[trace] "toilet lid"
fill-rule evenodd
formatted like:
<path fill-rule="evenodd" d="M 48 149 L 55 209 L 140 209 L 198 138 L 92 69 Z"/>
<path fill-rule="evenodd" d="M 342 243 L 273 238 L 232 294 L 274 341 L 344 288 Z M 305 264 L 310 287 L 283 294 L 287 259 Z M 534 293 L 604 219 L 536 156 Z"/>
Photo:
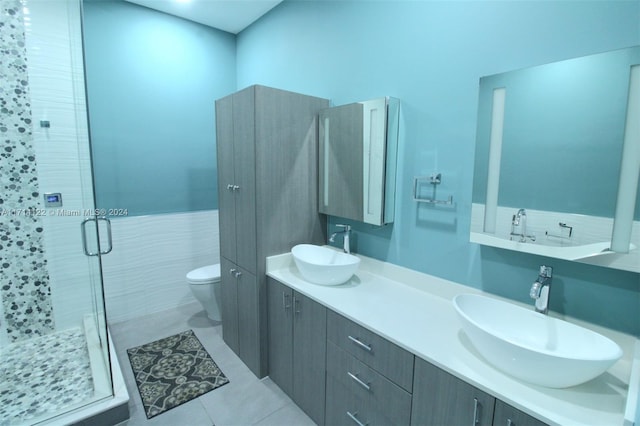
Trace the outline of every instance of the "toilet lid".
<path fill-rule="evenodd" d="M 220 280 L 220 264 L 215 264 L 206 266 L 191 271 L 186 275 L 187 280 L 191 283 L 205 283 L 216 282 Z"/>

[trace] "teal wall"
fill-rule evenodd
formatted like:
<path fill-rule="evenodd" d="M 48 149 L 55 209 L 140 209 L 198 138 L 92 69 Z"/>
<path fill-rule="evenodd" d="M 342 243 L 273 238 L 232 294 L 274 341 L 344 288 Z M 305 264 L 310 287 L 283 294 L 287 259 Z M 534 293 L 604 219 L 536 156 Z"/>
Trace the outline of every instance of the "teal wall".
<path fill-rule="evenodd" d="M 554 283 L 550 308 L 557 311 L 640 336 L 640 274 L 631 273 L 496 249 L 469 243 L 470 216 L 479 78 L 487 75 L 640 44 L 640 1 L 583 2 L 579 1 L 370 1 L 285 1 L 237 37 L 238 88 L 258 83 L 331 99 L 337 105 L 388 95 L 401 99 L 401 127 L 395 224 L 381 228 L 354 223 L 356 250 L 362 254 L 529 303 L 528 293 L 540 264 L 554 265 Z M 434 172 L 442 172 L 441 194 L 454 195 L 455 208 L 441 208 L 414 203 L 411 192 L 413 177 Z M 344 220 L 332 218 L 330 228 L 336 223 Z"/>
<path fill-rule="evenodd" d="M 91 138 L 97 203 L 98 208 L 127 208 L 129 216 L 162 213 L 217 209 L 217 184 L 214 101 L 236 90 L 236 41 L 234 35 L 119 0 L 90 0 L 84 2 L 84 37 Z"/>

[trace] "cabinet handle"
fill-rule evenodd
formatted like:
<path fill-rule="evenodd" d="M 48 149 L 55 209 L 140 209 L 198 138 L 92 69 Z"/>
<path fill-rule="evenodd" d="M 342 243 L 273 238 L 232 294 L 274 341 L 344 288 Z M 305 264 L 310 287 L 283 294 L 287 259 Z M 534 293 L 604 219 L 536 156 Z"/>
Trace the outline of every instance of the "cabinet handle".
<path fill-rule="evenodd" d="M 241 187 L 237 185 L 233 185 L 233 191 L 238 191 L 240 188 Z"/>
<path fill-rule="evenodd" d="M 229 273 L 236 278 L 240 277 L 243 274 L 240 271 L 234 268 L 230 269 Z"/>
<path fill-rule="evenodd" d="M 350 335 L 347 337 L 354 343 L 363 349 L 369 352 L 373 351 L 372 350 L 372 347 L 369 345 L 364 343 L 357 338 Z"/>
<path fill-rule="evenodd" d="M 300 302 L 299 298 L 296 298 L 294 294 L 293 298 L 294 312 L 295 315 L 300 314 Z"/>
<path fill-rule="evenodd" d="M 348 376 L 358 384 L 362 387 L 368 391 L 370 391 L 371 390 L 370 383 L 366 383 L 360 379 L 357 375 L 350 372 L 347 372 Z"/>
<path fill-rule="evenodd" d="M 474 397 L 474 404 L 473 421 L 472 426 L 476 426 L 480 421 L 479 417 L 480 413 L 481 405 L 476 397 L 475 399 Z"/>
<path fill-rule="evenodd" d="M 233 187 L 235 187 L 231 184 L 228 184 L 227 186 L 227 190 L 233 191 Z"/>
<path fill-rule="evenodd" d="M 358 412 L 352 413 L 348 411 L 345 413 L 359 426 L 366 426 L 369 424 L 367 423 L 362 423 L 357 417 Z"/>
<path fill-rule="evenodd" d="M 507 420 L 507 426 L 512 426 L 514 425 L 513 421 L 509 418 Z"/>
<path fill-rule="evenodd" d="M 282 293 L 283 297 L 283 309 L 286 310 L 290 309 L 291 307 L 291 305 L 287 303 L 288 300 L 290 296 L 284 292 Z"/>

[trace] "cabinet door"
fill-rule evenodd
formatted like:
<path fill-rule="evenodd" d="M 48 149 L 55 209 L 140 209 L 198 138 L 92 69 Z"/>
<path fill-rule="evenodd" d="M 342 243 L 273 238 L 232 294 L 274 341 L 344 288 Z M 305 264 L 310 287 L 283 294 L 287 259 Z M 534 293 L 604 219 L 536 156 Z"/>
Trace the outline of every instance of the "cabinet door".
<path fill-rule="evenodd" d="M 244 268 L 237 266 L 238 273 L 236 280 L 238 299 L 237 303 L 238 321 L 239 356 L 254 374 L 260 377 L 260 351 L 258 285 L 256 276 Z"/>
<path fill-rule="evenodd" d="M 293 353 L 292 290 L 288 287 L 268 277 L 267 283 L 268 317 L 268 364 L 269 376 L 285 393 L 291 397 L 293 396 L 293 381 L 292 377 Z"/>
<path fill-rule="evenodd" d="M 326 338 L 326 325 L 327 311 L 325 307 L 294 291 L 293 300 L 294 317 L 293 324 L 293 400 L 319 425 L 324 424 L 325 401 Z"/>
<path fill-rule="evenodd" d="M 237 281 L 235 275 L 237 269 L 236 265 L 224 257 L 221 257 L 221 300 L 220 302 L 222 321 L 223 338 L 226 344 L 237 354 L 239 354 L 238 325 L 238 302 Z"/>
<path fill-rule="evenodd" d="M 233 95 L 233 106 L 234 168 L 235 176 L 234 180 L 238 188 L 234 193 L 236 202 L 235 219 L 235 229 L 237 245 L 237 264 L 255 275 L 257 264 L 256 205 L 255 158 L 255 130 L 254 126 L 255 114 L 255 103 L 254 88 L 248 88 Z"/>
<path fill-rule="evenodd" d="M 495 398 L 481 391 L 446 372 L 423 360 L 416 358 L 413 395 L 411 425 L 465 425 L 488 426 L 492 423 Z"/>
<path fill-rule="evenodd" d="M 496 400 L 494 417 L 493 422 L 493 426 L 545 426 L 547 424 L 511 406 L 500 400 Z"/>
<path fill-rule="evenodd" d="M 233 97 L 229 96 L 216 101 L 216 135 L 218 179 L 219 224 L 220 240 L 220 255 L 236 263 L 236 222 L 235 191 L 228 185 L 235 186 L 234 165 L 233 102 Z"/>

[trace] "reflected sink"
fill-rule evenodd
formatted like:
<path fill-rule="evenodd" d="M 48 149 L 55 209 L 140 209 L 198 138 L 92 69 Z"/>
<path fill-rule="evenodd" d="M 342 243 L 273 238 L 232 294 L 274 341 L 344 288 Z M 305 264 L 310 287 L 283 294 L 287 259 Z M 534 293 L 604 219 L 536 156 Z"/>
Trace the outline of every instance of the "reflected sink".
<path fill-rule="evenodd" d="M 308 244 L 300 244 L 293 247 L 291 251 L 295 264 L 305 280 L 315 284 L 330 286 L 342 284 L 349 280 L 356 271 L 360 263 L 360 259 L 353 255 L 341 252 L 325 247 Z"/>
<path fill-rule="evenodd" d="M 623 354 L 621 348 L 613 341 L 595 332 L 568 322 L 539 313 L 513 304 L 484 296 L 472 294 L 461 294 L 454 298 L 453 303 L 463 325 L 463 329 L 474 346 L 487 361 L 504 372 L 529 383 L 554 388 L 562 388 L 577 385 L 599 376 L 615 363 Z"/>

